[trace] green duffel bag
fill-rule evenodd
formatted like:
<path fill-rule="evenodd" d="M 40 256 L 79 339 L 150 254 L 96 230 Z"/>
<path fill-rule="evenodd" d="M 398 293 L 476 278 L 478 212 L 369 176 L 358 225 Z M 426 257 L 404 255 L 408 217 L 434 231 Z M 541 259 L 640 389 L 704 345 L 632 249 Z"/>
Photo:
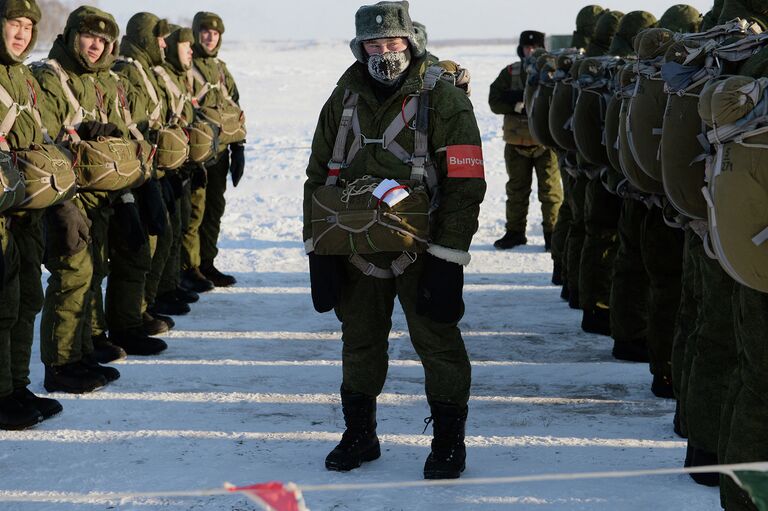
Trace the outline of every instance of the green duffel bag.
<path fill-rule="evenodd" d="M 222 106 L 212 107 L 205 106 L 198 109 L 196 113 L 198 119 L 209 123 L 217 128 L 218 141 L 218 147 L 219 151 L 223 151 L 229 144 L 243 142 L 246 137 L 245 119 L 244 114 L 240 108 L 234 105 L 227 104 Z"/>
<path fill-rule="evenodd" d="M 335 255 L 368 254 L 382 252 L 410 252 L 419 253 L 425 251 L 428 245 L 430 221 L 430 198 L 423 184 L 416 181 L 397 181 L 409 195 L 392 206 L 373 195 L 374 190 L 383 180 L 366 176 L 344 186 L 321 186 L 313 193 L 311 215 L 314 250 L 318 255 Z"/>
<path fill-rule="evenodd" d="M 0 213 L 15 207 L 19 205 L 24 200 L 25 194 L 25 184 L 11 155 L 5 152 L 0 152 Z"/>
<path fill-rule="evenodd" d="M 72 156 L 69 151 L 55 144 L 45 144 L 43 145 L 36 145 L 27 150 L 14 152 L 14 157 L 19 171 L 24 181 L 26 193 L 24 199 L 17 207 L 21 209 L 43 209 L 72 198 L 76 194 L 77 188 L 76 184 L 77 180 L 72 164 Z"/>
<path fill-rule="evenodd" d="M 94 141 L 82 141 L 72 144 L 72 151 L 75 157 L 75 169 L 78 187 L 89 191 L 117 191 L 137 187 L 144 183 L 152 174 L 154 152 L 151 145 L 145 141 L 139 142 L 122 138 L 110 137 L 100 137 Z"/>
<path fill-rule="evenodd" d="M 188 158 L 190 152 L 189 141 L 186 133 L 179 125 L 164 127 L 156 132 L 156 154 L 155 156 L 157 168 L 166 171 L 176 170 L 181 167 Z"/>
<path fill-rule="evenodd" d="M 711 247 L 724 270 L 737 282 L 764 293 L 768 293 L 768 132 L 751 136 L 747 135 L 743 141 L 725 143 L 718 151 L 707 191 L 709 207 L 709 235 Z"/>
<path fill-rule="evenodd" d="M 549 111 L 549 129 L 553 139 L 561 149 L 568 151 L 578 151 L 571 126 L 575 103 L 575 92 L 573 86 L 573 79 L 570 77 L 571 71 L 574 67 L 578 67 L 579 62 L 572 59 L 558 58 L 558 71 L 568 75 L 556 83 L 553 93 Z"/>
<path fill-rule="evenodd" d="M 202 121 L 197 121 L 185 127 L 189 140 L 189 158 L 193 163 L 204 164 L 218 154 L 218 142 L 217 129 L 212 124 Z"/>

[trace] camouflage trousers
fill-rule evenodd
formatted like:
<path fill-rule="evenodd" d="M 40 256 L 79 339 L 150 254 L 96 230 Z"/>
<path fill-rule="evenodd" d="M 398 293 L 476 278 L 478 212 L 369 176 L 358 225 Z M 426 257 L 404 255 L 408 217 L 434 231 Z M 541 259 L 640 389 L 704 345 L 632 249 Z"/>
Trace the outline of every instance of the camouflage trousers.
<path fill-rule="evenodd" d="M 506 231 L 525 233 L 530 198 L 532 187 L 532 176 L 535 168 L 538 185 L 538 199 L 541 204 L 543 233 L 551 233 L 554 229 L 559 209 L 563 199 L 563 193 L 557 157 L 554 151 L 543 146 L 515 146 L 507 143 L 504 154 L 508 179 L 506 186 Z"/>
<path fill-rule="evenodd" d="M 199 250 L 201 267 L 212 266 L 218 253 L 217 247 L 221 224 L 221 220 L 226 206 L 225 194 L 227 186 L 227 177 L 229 169 L 229 155 L 226 151 L 215 164 L 207 167 L 207 184 L 205 188 L 205 199 L 204 214 L 199 229 L 200 246 Z"/>
<path fill-rule="evenodd" d="M 2 289 L 0 289 L 0 398 L 10 395 L 15 387 L 14 369 L 18 366 L 15 355 L 18 351 L 11 333 L 18 320 L 20 293 L 19 279 L 20 261 L 19 253 L 10 230 L 7 226 L 8 218 L 0 215 L 0 242 L 2 249 L 1 255 L 4 259 L 5 269 L 2 279 Z"/>

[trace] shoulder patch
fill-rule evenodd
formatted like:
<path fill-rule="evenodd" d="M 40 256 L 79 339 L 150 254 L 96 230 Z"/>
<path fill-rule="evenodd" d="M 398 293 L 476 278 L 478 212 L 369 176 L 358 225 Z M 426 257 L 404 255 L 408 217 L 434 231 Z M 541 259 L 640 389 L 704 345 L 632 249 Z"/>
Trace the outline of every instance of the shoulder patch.
<path fill-rule="evenodd" d="M 482 152 L 482 147 L 478 145 L 454 145 L 446 147 L 447 178 L 477 178 L 484 179 L 484 162 Z"/>

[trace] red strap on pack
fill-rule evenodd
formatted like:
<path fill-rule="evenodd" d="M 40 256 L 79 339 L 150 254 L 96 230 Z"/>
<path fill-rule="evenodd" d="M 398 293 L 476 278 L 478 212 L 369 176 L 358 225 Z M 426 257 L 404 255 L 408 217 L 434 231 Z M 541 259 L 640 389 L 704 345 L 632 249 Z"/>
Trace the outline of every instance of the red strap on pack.
<path fill-rule="evenodd" d="M 446 147 L 447 178 L 477 178 L 484 179 L 484 162 L 482 152 L 482 147 L 477 145 L 455 145 Z"/>
<path fill-rule="evenodd" d="M 341 170 L 342 169 L 338 168 L 336 169 L 329 169 L 328 174 L 328 176 L 335 177 L 336 177 L 340 176 Z"/>
<path fill-rule="evenodd" d="M 405 185 L 400 185 L 389 189 L 385 192 L 382 195 L 379 199 L 377 203 L 377 207 L 379 207 L 382 202 L 383 202 L 385 197 L 391 193 L 396 190 L 402 189 L 407 190 L 408 187 Z"/>

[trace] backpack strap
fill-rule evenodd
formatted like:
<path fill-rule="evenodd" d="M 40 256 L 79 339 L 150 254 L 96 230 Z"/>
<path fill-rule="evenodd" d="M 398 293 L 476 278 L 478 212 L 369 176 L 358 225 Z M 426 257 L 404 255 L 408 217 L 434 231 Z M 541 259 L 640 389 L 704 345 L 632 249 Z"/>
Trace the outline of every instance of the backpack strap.
<path fill-rule="evenodd" d="M 126 92 L 121 80 L 120 76 L 110 70 L 110 76 L 115 80 L 116 84 L 115 107 L 117 112 L 121 112 L 123 120 L 134 139 L 138 141 L 143 141 L 144 137 L 140 130 L 138 129 L 137 124 L 133 121 L 129 106 Z"/>
<path fill-rule="evenodd" d="M 349 161 L 353 158 L 359 149 L 359 143 L 354 152 L 350 150 L 350 155 L 346 155 L 346 141 L 353 124 L 353 117 L 356 121 L 359 129 L 359 121 L 357 121 L 356 108 L 359 95 L 348 90 L 345 90 L 343 101 L 343 109 L 339 127 L 332 154 L 332 158 L 328 164 L 328 174 L 326 180 L 326 186 L 333 186 L 337 184 L 341 169 L 347 166 Z"/>
<path fill-rule="evenodd" d="M 42 64 L 48 67 L 58 78 L 66 98 L 73 110 L 73 114 L 65 119 L 62 128 L 63 131 L 58 138 L 67 138 L 76 143 L 81 140 L 75 129 L 83 122 L 86 113 L 90 113 L 93 117 L 97 116 L 95 111 L 87 112 L 82 106 L 75 95 L 69 83 L 69 77 L 57 60 L 53 59 L 42 60 Z"/>
<path fill-rule="evenodd" d="M 43 126 L 41 115 L 37 103 L 37 94 L 33 86 L 29 80 L 25 80 L 29 95 L 27 103 L 23 105 L 13 99 L 5 87 L 0 84 L 0 102 L 7 108 L 7 112 L 0 124 L 0 149 L 7 152 L 11 150 L 6 137 L 13 127 L 20 114 L 25 110 L 29 111 L 31 115 L 42 131 L 45 143 L 53 143 L 44 124 Z"/>
<path fill-rule="evenodd" d="M 187 97 L 173 81 L 165 68 L 161 66 L 155 66 L 153 70 L 163 81 L 166 89 L 169 93 L 171 97 L 172 111 L 172 116 L 171 123 L 178 123 L 182 113 Z"/>
<path fill-rule="evenodd" d="M 156 89 L 150 80 L 142 64 L 134 59 L 127 57 L 120 57 L 116 60 L 133 65 L 138 70 L 148 94 L 153 105 L 153 110 L 148 114 L 150 125 L 157 126 L 162 126 L 161 111 L 162 106 Z"/>

